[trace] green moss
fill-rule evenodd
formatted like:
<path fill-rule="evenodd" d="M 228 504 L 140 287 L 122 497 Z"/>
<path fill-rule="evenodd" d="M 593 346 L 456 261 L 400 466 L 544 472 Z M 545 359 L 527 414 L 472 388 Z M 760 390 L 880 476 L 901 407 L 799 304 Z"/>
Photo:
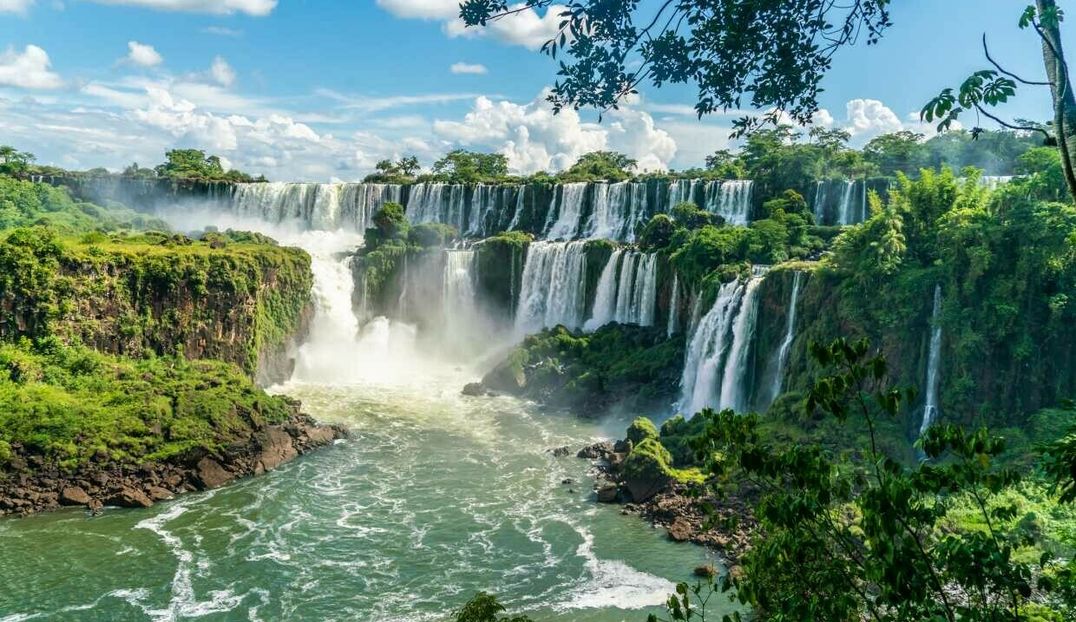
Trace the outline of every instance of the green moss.
<path fill-rule="evenodd" d="M 673 460 L 671 455 L 658 439 L 650 437 L 645 439 L 633 448 L 625 460 L 623 469 L 626 478 L 633 480 L 649 481 L 670 480 L 686 484 L 702 484 L 706 479 L 698 468 L 677 469 L 672 466 Z"/>
<path fill-rule="evenodd" d="M 636 445 L 640 444 L 647 439 L 657 439 L 659 436 L 658 430 L 652 421 L 645 417 L 637 417 L 628 428 L 626 434 L 626 438 Z"/>
<path fill-rule="evenodd" d="M 167 460 L 195 447 L 212 452 L 230 443 L 247 439 L 252 430 L 267 424 L 285 422 L 293 411 L 285 399 L 269 396 L 252 384 L 239 367 L 216 361 L 187 361 L 181 358 L 166 357 L 137 360 L 107 355 L 83 347 L 62 345 L 51 339 L 32 344 L 24 339 L 16 344 L 0 344 L 0 466 L 11 458 L 13 448 L 21 455 L 38 455 L 65 469 L 103 458 L 132 466 L 150 460 Z"/>
<path fill-rule="evenodd" d="M 55 336 L 68 343 L 83 343 L 106 351 L 134 356 L 175 354 L 183 349 L 189 357 L 221 359 L 238 364 L 253 375 L 261 356 L 281 347 L 300 327 L 313 280 L 306 252 L 232 234 L 223 248 L 215 239 L 199 241 L 176 235 L 156 233 L 110 235 L 106 239 L 61 237 L 47 227 L 10 230 L 0 241 L 0 338 Z"/>

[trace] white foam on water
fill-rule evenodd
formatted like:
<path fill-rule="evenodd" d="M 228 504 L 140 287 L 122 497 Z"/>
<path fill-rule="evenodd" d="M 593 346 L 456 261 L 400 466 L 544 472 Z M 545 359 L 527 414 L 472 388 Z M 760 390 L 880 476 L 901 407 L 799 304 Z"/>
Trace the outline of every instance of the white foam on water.
<path fill-rule="evenodd" d="M 635 569 L 621 561 L 599 559 L 593 551 L 593 535 L 584 528 L 575 527 L 583 538 L 583 542 L 577 547 L 576 554 L 584 559 L 590 579 L 570 592 L 566 600 L 553 606 L 553 610 L 561 612 L 579 609 L 607 608 L 638 609 L 662 604 L 675 589 L 675 585 L 668 580 Z"/>

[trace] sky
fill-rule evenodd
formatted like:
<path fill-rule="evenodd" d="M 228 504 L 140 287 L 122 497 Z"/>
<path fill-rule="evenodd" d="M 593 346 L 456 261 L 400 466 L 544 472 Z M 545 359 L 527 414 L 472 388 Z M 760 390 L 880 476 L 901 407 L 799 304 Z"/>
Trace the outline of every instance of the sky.
<path fill-rule="evenodd" d="M 536 50 L 556 30 L 558 15 L 527 10 L 486 30 L 464 29 L 458 19 L 458 0 L 0 0 L 0 142 L 36 154 L 39 162 L 77 170 L 101 166 L 115 171 L 133 162 L 152 167 L 170 148 L 199 148 L 221 156 L 228 165 L 275 180 L 346 181 L 362 179 L 379 159 L 415 154 L 425 167 L 454 147 L 507 154 L 513 173 L 563 169 L 584 153 L 602 148 L 628 153 L 646 171 L 697 166 L 716 149 L 736 147 L 727 130 L 738 113 L 695 118 L 692 88 L 643 86 L 639 96 L 599 122 L 594 111 L 552 113 L 543 96 L 555 77 L 555 63 Z M 839 52 L 826 79 L 816 123 L 850 131 L 857 146 L 882 133 L 907 129 L 931 134 L 932 129 L 919 122 L 917 111 L 943 87 L 956 85 L 973 70 L 985 68 L 980 39 L 986 33 L 994 57 L 1027 79 L 1042 79 L 1042 56 L 1034 35 L 1016 26 L 1026 0 L 894 0 L 891 27 L 877 46 L 860 45 Z M 1010 118 L 1046 119 L 1050 114 L 1048 93 L 1029 90 L 1002 110 Z"/>

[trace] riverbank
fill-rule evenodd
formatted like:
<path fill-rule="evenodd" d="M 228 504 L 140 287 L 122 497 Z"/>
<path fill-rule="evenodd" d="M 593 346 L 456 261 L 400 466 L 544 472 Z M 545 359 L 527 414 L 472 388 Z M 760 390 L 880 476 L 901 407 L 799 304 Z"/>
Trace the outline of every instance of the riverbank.
<path fill-rule="evenodd" d="M 757 527 L 751 506 L 752 492 L 746 488 L 720 498 L 710 494 L 702 484 L 680 482 L 673 478 L 642 477 L 625 466 L 634 447 L 631 440 L 605 441 L 586 446 L 576 454 L 578 458 L 590 461 L 594 484 L 594 492 L 597 503 L 620 504 L 622 513 L 635 515 L 652 525 L 665 530 L 669 539 L 676 542 L 689 542 L 706 547 L 718 553 L 723 563 L 732 570 L 747 550 L 753 532 Z"/>
<path fill-rule="evenodd" d="M 5 472 L 0 472 L 0 515 L 24 515 L 58 509 L 65 506 L 83 506 L 96 515 L 105 507 L 146 508 L 188 492 L 218 488 L 239 479 L 262 474 L 313 450 L 348 436 L 346 429 L 337 425 L 321 425 L 310 417 L 298 412 L 299 403 L 292 402 L 296 411 L 284 424 L 263 426 L 253 430 L 245 440 L 235 442 L 216 453 L 196 449 L 166 461 L 150 462 L 135 466 L 107 461 L 91 461 L 72 471 L 46 465 L 40 456 L 23 452 L 21 447 L 14 447 Z"/>

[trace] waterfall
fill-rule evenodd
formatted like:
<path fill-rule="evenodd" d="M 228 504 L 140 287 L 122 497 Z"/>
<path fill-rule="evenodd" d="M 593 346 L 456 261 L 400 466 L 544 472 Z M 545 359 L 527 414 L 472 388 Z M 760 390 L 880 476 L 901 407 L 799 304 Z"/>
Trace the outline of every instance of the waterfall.
<path fill-rule="evenodd" d="M 599 278 L 591 317 L 584 326 L 585 330 L 592 331 L 614 320 L 616 309 L 617 285 L 617 270 L 624 251 L 620 249 L 614 249 Z"/>
<path fill-rule="evenodd" d="M 838 220 L 837 224 L 842 225 L 846 225 L 853 224 L 852 211 L 852 203 L 856 182 L 850 180 L 844 182 L 844 186 L 841 197 L 838 214 Z"/>
<path fill-rule="evenodd" d="M 557 219 L 548 230 L 546 235 L 547 239 L 570 239 L 578 237 L 584 201 L 586 195 L 587 183 L 567 183 L 559 185 L 559 209 Z M 554 193 L 555 198 L 558 193 Z"/>
<path fill-rule="evenodd" d="M 942 339 L 942 330 L 940 319 L 942 293 L 940 284 L 935 286 L 931 322 L 931 335 L 928 359 L 928 364 L 922 422 L 920 428 L 920 436 L 936 421 L 938 413 L 938 394 L 940 381 L 939 377 Z"/>
<path fill-rule="evenodd" d="M 632 306 L 634 301 L 633 290 L 636 282 L 635 278 L 636 265 L 638 257 L 637 253 L 628 253 L 624 258 L 622 262 L 617 290 L 617 294 L 614 319 L 618 321 L 632 316 Z"/>
<path fill-rule="evenodd" d="M 473 250 L 446 250 L 444 256 L 442 307 L 444 332 L 443 337 L 445 341 L 458 349 L 474 345 L 479 337 L 476 333 L 480 328 L 474 272 L 476 254 Z"/>
<path fill-rule="evenodd" d="M 471 206 L 467 231 L 460 230 L 460 234 L 470 237 L 483 237 L 487 234 L 488 220 L 495 217 L 494 211 L 497 203 L 496 199 L 504 187 L 482 184 L 478 184 L 474 187 L 471 197 Z"/>
<path fill-rule="evenodd" d="M 746 225 L 749 220 L 753 182 L 749 180 L 708 181 L 705 187 L 705 210 L 722 216 L 727 223 L 737 225 Z"/>
<path fill-rule="evenodd" d="M 633 320 L 641 326 L 652 326 L 655 318 L 656 297 L 657 291 L 657 255 L 652 253 L 643 255 L 637 267 L 634 288 L 635 298 L 633 307 L 634 317 L 627 321 Z"/>
<path fill-rule="evenodd" d="M 815 219 L 816 225 L 824 225 L 826 220 L 825 215 L 825 207 L 827 196 L 827 186 L 825 181 L 820 180 L 816 182 L 816 189 L 812 209 Z"/>
<path fill-rule="evenodd" d="M 997 176 L 993 175 L 989 176 L 984 175 L 980 179 L 980 185 L 992 191 L 1012 181 L 1013 176 Z"/>
<path fill-rule="evenodd" d="M 525 205 L 526 185 L 520 185 L 517 190 L 515 208 L 512 218 L 508 226 L 507 230 L 512 231 L 518 229 L 520 219 Z"/>
<path fill-rule="evenodd" d="M 371 225 L 373 215 L 385 202 L 399 202 L 402 195 L 402 186 L 394 184 L 367 184 L 345 183 L 322 184 L 274 182 L 236 184 L 226 204 L 234 215 L 246 218 L 254 218 L 272 224 L 295 222 L 303 229 L 326 230 L 345 229 L 361 233 Z"/>
<path fill-rule="evenodd" d="M 680 287 L 677 273 L 674 275 L 673 284 L 669 304 L 669 313 L 666 332 L 668 337 L 672 336 L 678 328 L 680 305 Z"/>
<path fill-rule="evenodd" d="M 753 278 L 747 282 L 741 307 L 733 326 L 731 350 L 725 363 L 720 395 L 720 409 L 731 409 L 741 413 L 747 409 L 749 352 L 754 337 L 758 314 L 758 299 L 757 294 L 762 278 Z"/>
<path fill-rule="evenodd" d="M 579 328 L 583 322 L 585 299 L 585 241 L 563 242 L 533 242 L 529 247 L 522 275 L 522 281 L 515 323 L 517 331 L 522 334 L 529 334 L 541 329 L 561 324 L 573 329 Z"/>
<path fill-rule="evenodd" d="M 795 334 L 795 325 L 799 294 L 804 273 L 796 271 L 793 278 L 793 285 L 790 299 L 788 315 L 786 320 L 785 335 L 779 347 L 771 390 L 770 403 L 776 400 L 781 393 L 784 385 L 785 372 L 789 354 Z"/>
<path fill-rule="evenodd" d="M 593 210 L 584 235 L 589 238 L 625 239 L 627 235 L 626 229 L 634 229 L 634 221 L 625 213 L 625 209 L 633 196 L 633 184 L 629 182 L 595 184 L 593 194 Z"/>
<path fill-rule="evenodd" d="M 762 278 L 756 274 L 746 282 L 734 281 L 722 285 L 713 306 L 699 321 L 689 340 L 681 382 L 681 398 L 678 405 L 679 410 L 689 416 L 707 407 L 730 408 L 741 411 L 745 406 L 747 395 L 746 386 L 750 347 L 753 340 L 758 308 L 757 291 Z"/>

